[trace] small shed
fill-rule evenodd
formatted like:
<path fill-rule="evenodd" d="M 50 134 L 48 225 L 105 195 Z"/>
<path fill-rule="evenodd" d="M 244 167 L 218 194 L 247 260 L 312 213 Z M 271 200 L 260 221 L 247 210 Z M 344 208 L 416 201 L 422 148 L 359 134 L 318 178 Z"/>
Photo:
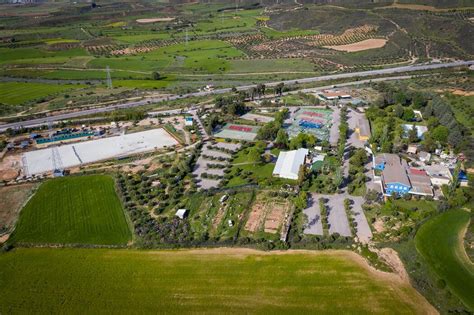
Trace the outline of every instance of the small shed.
<path fill-rule="evenodd" d="M 178 209 L 175 214 L 178 218 L 182 219 L 186 218 L 188 214 L 188 210 L 186 209 Z"/>

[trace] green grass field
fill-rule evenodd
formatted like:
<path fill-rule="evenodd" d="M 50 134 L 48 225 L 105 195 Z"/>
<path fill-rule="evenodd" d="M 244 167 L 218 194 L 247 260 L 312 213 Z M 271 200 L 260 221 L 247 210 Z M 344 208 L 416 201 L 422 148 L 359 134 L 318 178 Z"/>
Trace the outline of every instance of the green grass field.
<path fill-rule="evenodd" d="M 419 230 L 415 238 L 416 244 L 416 248 L 440 279 L 446 282 L 449 289 L 462 300 L 464 304 L 472 310 L 474 310 L 474 265 L 467 256 L 462 243 L 463 231 L 469 223 L 470 213 L 462 210 L 451 210 L 432 219 L 422 226 Z"/>
<path fill-rule="evenodd" d="M 111 245 L 126 244 L 131 238 L 131 233 L 119 200 L 116 194 L 113 178 L 105 175 L 92 175 L 94 176 L 71 177 L 60 178 L 47 181 L 41 185 L 36 193 L 21 212 L 17 226 L 12 236 L 12 241 L 16 243 L 88 244 Z"/>
<path fill-rule="evenodd" d="M 137 55 L 113 58 L 100 57 L 93 60 L 88 63 L 89 68 L 104 68 L 108 65 L 113 69 L 146 71 L 157 70 L 166 74 L 170 72 L 178 72 L 216 73 L 228 71 L 231 66 L 227 58 L 239 57 L 243 56 L 243 53 L 226 42 L 218 40 L 199 40 L 189 42 L 188 45 L 181 43 L 159 48 L 150 52 Z"/>
<path fill-rule="evenodd" d="M 48 96 L 67 91 L 72 89 L 76 89 L 84 87 L 83 85 L 61 85 L 55 84 L 35 83 L 13 82 L 0 82 L 0 103 L 11 105 L 18 105 L 30 101 L 43 98 Z"/>
<path fill-rule="evenodd" d="M 404 314 L 427 313 L 429 306 L 413 288 L 393 277 L 370 271 L 360 257 L 348 251 L 308 253 L 287 252 L 282 254 L 266 253 L 243 249 L 232 249 L 164 251 L 111 250 L 100 249 L 18 249 L 0 256 L 0 284 L 3 290 L 0 296 L 0 313 L 136 313 L 214 313 L 218 314 L 239 313 L 301 313 Z"/>

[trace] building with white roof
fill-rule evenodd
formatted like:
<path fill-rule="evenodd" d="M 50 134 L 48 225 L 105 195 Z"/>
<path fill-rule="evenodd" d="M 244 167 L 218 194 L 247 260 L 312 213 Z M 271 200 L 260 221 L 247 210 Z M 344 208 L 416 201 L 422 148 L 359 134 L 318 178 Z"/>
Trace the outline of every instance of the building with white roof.
<path fill-rule="evenodd" d="M 277 176 L 283 178 L 297 180 L 300 167 L 305 163 L 305 159 L 309 152 L 308 149 L 301 148 L 301 149 L 283 152 L 280 152 L 273 172 L 273 176 Z"/>
<path fill-rule="evenodd" d="M 188 214 L 188 210 L 186 209 L 178 209 L 175 214 L 178 218 L 182 219 L 186 218 L 187 214 Z"/>

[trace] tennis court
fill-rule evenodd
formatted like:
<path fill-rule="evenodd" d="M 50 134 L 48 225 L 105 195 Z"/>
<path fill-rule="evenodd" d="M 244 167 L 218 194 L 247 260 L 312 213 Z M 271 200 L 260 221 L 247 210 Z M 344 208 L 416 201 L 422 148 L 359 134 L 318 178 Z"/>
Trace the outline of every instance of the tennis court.
<path fill-rule="evenodd" d="M 302 132 L 312 134 L 319 139 L 324 140 L 329 140 L 329 135 L 332 123 L 332 115 L 333 111 L 329 109 L 317 108 L 301 108 L 296 112 L 290 126 L 287 128 L 290 139 L 296 136 Z"/>
<path fill-rule="evenodd" d="M 256 138 L 258 130 L 261 128 L 257 126 L 230 124 L 226 124 L 221 130 L 214 135 L 215 137 L 222 138 L 227 138 L 237 140 L 241 140 L 252 141 Z"/>

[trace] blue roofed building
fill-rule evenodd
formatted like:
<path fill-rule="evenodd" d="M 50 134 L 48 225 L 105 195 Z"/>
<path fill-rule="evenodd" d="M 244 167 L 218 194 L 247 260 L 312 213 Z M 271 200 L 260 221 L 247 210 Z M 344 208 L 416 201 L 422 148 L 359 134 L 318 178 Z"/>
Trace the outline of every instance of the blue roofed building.
<path fill-rule="evenodd" d="M 401 160 L 399 156 L 395 154 L 384 153 L 376 156 L 374 160 L 374 169 L 382 171 L 382 182 L 383 190 L 385 195 L 389 196 L 395 193 L 399 195 L 403 195 L 410 192 L 412 187 L 409 179 L 407 174 L 407 170 L 408 166 L 405 160 Z"/>

